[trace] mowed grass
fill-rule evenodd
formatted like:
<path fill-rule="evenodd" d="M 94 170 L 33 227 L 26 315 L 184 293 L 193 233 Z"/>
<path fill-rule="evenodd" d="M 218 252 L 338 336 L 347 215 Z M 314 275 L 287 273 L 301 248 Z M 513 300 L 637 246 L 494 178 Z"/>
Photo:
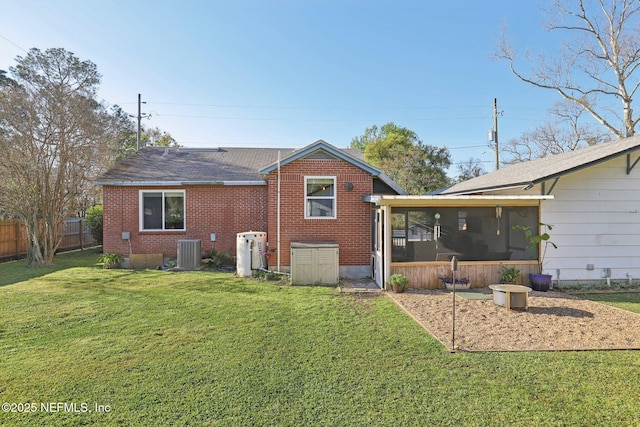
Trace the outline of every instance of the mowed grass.
<path fill-rule="evenodd" d="M 451 353 L 407 316 L 388 297 L 341 294 L 334 288 L 281 286 L 274 283 L 240 279 L 226 273 L 106 270 L 95 267 L 95 251 L 62 255 L 54 267 L 44 270 L 25 269 L 22 263 L 0 264 L 0 402 L 37 404 L 35 413 L 0 412 L 1 425 L 138 425 L 303 426 L 314 425 L 347 426 L 403 426 L 458 425 L 473 426 L 536 425 L 636 425 L 640 419 L 640 352 Z"/>
<path fill-rule="evenodd" d="M 585 294 L 576 293 L 579 297 L 614 306 L 626 310 L 638 313 L 640 313 L 640 292 L 627 292 L 605 293 L 583 293 Z"/>

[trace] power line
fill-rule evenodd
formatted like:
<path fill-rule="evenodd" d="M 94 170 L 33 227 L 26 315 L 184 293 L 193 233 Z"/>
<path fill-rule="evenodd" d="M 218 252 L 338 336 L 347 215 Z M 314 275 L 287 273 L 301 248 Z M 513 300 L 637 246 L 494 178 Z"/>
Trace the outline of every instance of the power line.
<path fill-rule="evenodd" d="M 298 110 L 302 109 L 309 110 L 317 109 L 320 110 L 328 110 L 332 109 L 339 110 L 442 110 L 443 106 L 294 106 L 276 105 L 272 106 L 266 105 L 245 105 L 223 104 L 195 103 L 186 103 L 157 101 L 149 101 L 150 104 L 159 105 L 187 106 L 221 108 L 236 108 L 259 109 L 275 109 Z M 444 107 L 447 109 L 470 108 L 483 108 L 483 106 L 475 105 L 453 105 Z"/>
<path fill-rule="evenodd" d="M 200 119 L 235 120 L 262 121 L 305 122 L 373 122 L 381 122 L 390 121 L 387 119 L 378 120 L 369 118 L 339 119 L 317 119 L 264 117 L 241 117 L 225 116 L 203 115 L 179 114 L 155 113 L 159 117 L 195 118 Z M 487 118 L 487 116 L 478 116 L 474 117 L 454 117 L 444 118 L 440 117 L 428 118 L 410 117 L 404 118 L 401 120 L 412 121 L 419 121 L 468 120 L 483 120 Z"/>
<path fill-rule="evenodd" d="M 481 145 L 476 145 L 457 147 L 451 147 L 447 146 L 445 147 L 449 150 L 456 149 L 463 149 L 476 148 L 485 147 L 485 145 L 483 144 Z"/>
<path fill-rule="evenodd" d="M 28 53 L 28 50 L 25 49 L 19 45 L 8 38 L 1 34 L 0 33 L 0 38 L 4 39 L 6 41 L 26 53 Z"/>

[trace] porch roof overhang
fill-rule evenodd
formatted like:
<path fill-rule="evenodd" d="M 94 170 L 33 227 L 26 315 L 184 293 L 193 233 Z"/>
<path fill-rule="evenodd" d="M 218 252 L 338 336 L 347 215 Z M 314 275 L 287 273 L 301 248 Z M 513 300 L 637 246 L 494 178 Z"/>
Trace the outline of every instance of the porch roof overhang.
<path fill-rule="evenodd" d="M 365 201 L 381 206 L 395 206 L 399 207 L 414 206 L 418 207 L 423 206 L 478 206 L 490 204 L 531 205 L 537 205 L 541 201 L 554 199 L 554 195 L 458 195 L 454 196 L 448 195 L 427 195 L 417 196 L 395 195 L 369 195 L 364 198 Z"/>

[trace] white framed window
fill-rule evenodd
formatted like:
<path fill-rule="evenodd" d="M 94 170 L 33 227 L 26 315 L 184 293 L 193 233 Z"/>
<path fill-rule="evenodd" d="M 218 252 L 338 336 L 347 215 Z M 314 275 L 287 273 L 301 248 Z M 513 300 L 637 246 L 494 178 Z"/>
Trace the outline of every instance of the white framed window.
<path fill-rule="evenodd" d="M 140 231 L 156 231 L 185 230 L 185 190 L 140 190 Z"/>
<path fill-rule="evenodd" d="M 305 177 L 305 219 L 335 219 L 337 210 L 336 207 L 336 177 L 313 176 L 309 177 Z"/>

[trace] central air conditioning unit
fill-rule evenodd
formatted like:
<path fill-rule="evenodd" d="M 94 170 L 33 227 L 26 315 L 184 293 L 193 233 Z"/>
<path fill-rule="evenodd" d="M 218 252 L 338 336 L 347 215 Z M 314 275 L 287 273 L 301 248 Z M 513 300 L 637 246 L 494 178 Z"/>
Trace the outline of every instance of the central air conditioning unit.
<path fill-rule="evenodd" d="M 195 240 L 178 240 L 177 257 L 177 267 L 180 269 L 191 270 L 200 268 L 201 264 L 201 255 L 202 241 L 199 239 Z"/>

